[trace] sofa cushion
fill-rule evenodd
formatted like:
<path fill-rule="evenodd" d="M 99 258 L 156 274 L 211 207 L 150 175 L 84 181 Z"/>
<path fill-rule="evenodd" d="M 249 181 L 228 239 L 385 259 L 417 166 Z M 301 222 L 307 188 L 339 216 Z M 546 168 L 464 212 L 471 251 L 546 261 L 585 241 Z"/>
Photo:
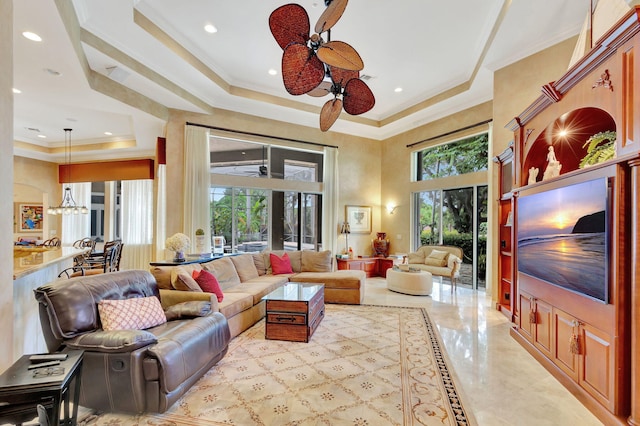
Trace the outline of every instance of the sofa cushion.
<path fill-rule="evenodd" d="M 331 251 L 327 250 L 319 252 L 314 251 L 305 250 L 301 252 L 301 272 L 331 272 L 332 268 L 332 260 Z"/>
<path fill-rule="evenodd" d="M 424 262 L 426 265 L 433 266 L 446 266 L 447 262 L 447 257 L 449 256 L 449 252 L 433 249 L 425 259 Z"/>
<path fill-rule="evenodd" d="M 274 253 L 280 257 L 285 253 L 287 253 L 290 260 L 291 265 L 293 272 L 301 272 L 301 251 L 286 251 L 282 250 L 266 251 L 262 251 L 265 262 L 267 269 L 267 274 L 272 274 L 273 272 L 270 259 L 270 254 Z"/>
<path fill-rule="evenodd" d="M 278 255 L 274 253 L 270 253 L 270 259 L 272 270 L 273 275 L 288 274 L 294 273 L 293 272 L 288 254 L 285 252 L 282 256 L 278 256 Z"/>
<path fill-rule="evenodd" d="M 234 292 L 233 291 L 226 293 L 225 298 L 219 305 L 219 311 L 227 318 L 231 318 L 240 313 L 253 307 L 253 296 L 250 294 L 242 292 Z"/>
<path fill-rule="evenodd" d="M 203 269 L 204 269 L 212 273 L 217 279 L 222 290 L 225 291 L 229 288 L 241 283 L 239 276 L 233 263 L 229 257 L 225 257 L 203 264 Z"/>
<path fill-rule="evenodd" d="M 252 253 L 253 261 L 259 276 L 262 276 L 267 274 L 267 265 L 266 265 L 263 253 Z"/>
<path fill-rule="evenodd" d="M 242 255 L 230 257 L 235 267 L 241 282 L 244 282 L 260 276 L 256 267 L 253 259 L 253 255 L 249 254 L 242 254 Z"/>
<path fill-rule="evenodd" d="M 193 271 L 197 269 L 191 267 L 191 265 L 182 266 L 174 267 L 171 272 L 171 281 L 173 288 L 177 290 L 188 291 L 202 291 L 200 287 L 197 282 L 193 279 L 192 275 Z"/>
<path fill-rule="evenodd" d="M 167 266 L 152 266 L 150 269 L 151 274 L 153 275 L 156 280 L 159 289 L 173 290 L 174 289 L 171 283 L 171 273 L 174 268 Z"/>
<path fill-rule="evenodd" d="M 210 272 L 205 270 L 197 271 L 194 270 L 192 274 L 193 277 L 203 292 L 211 293 L 215 294 L 219 303 L 223 300 L 224 296 L 223 292 L 216 277 Z"/>
<path fill-rule="evenodd" d="M 261 302 L 262 297 L 277 289 L 279 287 L 288 282 L 289 275 L 267 275 L 245 282 L 240 285 L 230 289 L 227 295 L 234 292 L 249 294 L 253 296 L 253 304 L 256 305 Z"/>
<path fill-rule="evenodd" d="M 121 300 L 103 300 L 98 303 L 98 310 L 103 330 L 107 331 L 116 330 L 141 330 L 165 323 L 167 320 L 158 298 L 154 296 L 149 297 L 125 299 Z"/>
<path fill-rule="evenodd" d="M 423 264 L 425 258 L 422 252 L 417 252 L 413 253 L 408 253 L 407 257 L 409 265 L 410 264 Z"/>

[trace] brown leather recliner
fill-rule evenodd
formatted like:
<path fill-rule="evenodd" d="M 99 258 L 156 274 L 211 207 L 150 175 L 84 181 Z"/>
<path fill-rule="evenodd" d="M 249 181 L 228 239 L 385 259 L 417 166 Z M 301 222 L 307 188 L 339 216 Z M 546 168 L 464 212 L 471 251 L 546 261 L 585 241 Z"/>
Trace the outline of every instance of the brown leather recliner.
<path fill-rule="evenodd" d="M 230 335 L 226 318 L 218 312 L 212 312 L 210 302 L 185 302 L 166 309 L 167 323 L 143 330 L 102 331 L 97 305 L 103 299 L 115 300 L 139 297 L 160 296 L 155 279 L 149 272 L 135 270 L 88 276 L 56 281 L 40 287 L 34 291 L 40 307 L 40 320 L 49 352 L 61 350 L 65 347 L 84 350 L 80 405 L 102 411 L 112 411 L 132 413 L 151 412 L 163 413 L 184 394 L 195 382 L 226 354 Z"/>

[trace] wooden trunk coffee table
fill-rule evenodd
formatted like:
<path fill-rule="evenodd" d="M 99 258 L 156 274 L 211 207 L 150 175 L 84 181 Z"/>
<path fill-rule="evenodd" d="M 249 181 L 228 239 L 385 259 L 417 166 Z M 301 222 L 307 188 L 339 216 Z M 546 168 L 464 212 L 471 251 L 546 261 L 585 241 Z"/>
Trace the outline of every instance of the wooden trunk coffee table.
<path fill-rule="evenodd" d="M 289 282 L 265 296 L 266 310 L 266 322 L 265 335 L 266 339 L 281 340 L 303 342 L 308 342 L 324 316 L 324 284 Z"/>

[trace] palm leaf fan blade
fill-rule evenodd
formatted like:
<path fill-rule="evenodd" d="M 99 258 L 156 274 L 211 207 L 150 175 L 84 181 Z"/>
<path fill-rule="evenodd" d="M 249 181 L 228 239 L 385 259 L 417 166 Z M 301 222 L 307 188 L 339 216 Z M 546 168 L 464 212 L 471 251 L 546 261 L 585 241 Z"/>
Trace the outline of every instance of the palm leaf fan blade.
<path fill-rule="evenodd" d="M 331 92 L 332 85 L 331 82 L 327 81 L 322 81 L 318 86 L 306 94 L 313 97 L 321 97 L 325 96 Z"/>
<path fill-rule="evenodd" d="M 326 102 L 323 106 L 321 110 L 320 117 L 320 127 L 321 131 L 325 132 L 333 125 L 339 116 L 341 112 L 343 104 L 342 99 L 335 98 Z"/>
<path fill-rule="evenodd" d="M 359 72 L 352 70 L 347 70 L 331 66 L 329 67 L 331 78 L 334 83 L 344 87 L 348 81 L 354 78 L 359 78 Z"/>
<path fill-rule="evenodd" d="M 359 71 L 364 68 L 364 64 L 360 56 L 355 49 L 345 42 L 337 41 L 331 41 L 324 44 L 318 48 L 317 55 L 320 60 L 328 65 L 347 70 Z"/>
<path fill-rule="evenodd" d="M 346 112 L 352 115 L 357 115 L 362 114 L 372 109 L 375 104 L 375 98 L 371 90 L 364 81 L 357 79 L 350 79 L 345 86 L 343 97 L 344 99 L 344 108 Z"/>
<path fill-rule="evenodd" d="M 332 28 L 337 22 L 343 14 L 349 0 L 332 0 L 332 1 L 322 14 L 318 20 L 315 26 L 315 32 L 320 34 Z"/>
<path fill-rule="evenodd" d="M 310 26 L 309 18 L 307 13 L 303 7 L 297 4 L 288 4 L 278 8 L 272 12 L 269 18 L 269 25 L 271 32 L 279 46 L 284 50 L 291 42 L 305 44 L 309 38 Z"/>
<path fill-rule="evenodd" d="M 282 75 L 285 88 L 291 95 L 301 95 L 309 92 L 319 86 L 323 79 L 325 74 L 324 66 L 313 52 L 305 44 L 291 43 L 285 48 L 282 59 Z"/>

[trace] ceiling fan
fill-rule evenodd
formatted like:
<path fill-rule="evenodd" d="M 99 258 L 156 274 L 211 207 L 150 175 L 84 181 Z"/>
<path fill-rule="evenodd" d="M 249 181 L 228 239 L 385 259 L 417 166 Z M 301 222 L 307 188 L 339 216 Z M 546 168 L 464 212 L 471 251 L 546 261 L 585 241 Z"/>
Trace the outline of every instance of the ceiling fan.
<path fill-rule="evenodd" d="M 320 114 L 320 127 L 322 131 L 327 131 L 337 119 L 342 109 L 353 116 L 368 112 L 375 105 L 375 97 L 366 83 L 359 78 L 359 71 L 364 68 L 364 63 L 355 49 L 345 42 L 339 41 L 331 41 L 331 29 L 341 17 L 349 0 L 324 0 L 327 7 L 315 25 L 315 34 L 310 35 L 310 23 L 308 15 L 303 7 L 293 3 L 282 6 L 273 11 L 269 18 L 270 29 L 276 41 L 283 50 L 282 65 L 283 82 L 286 90 L 293 95 L 307 94 L 318 97 L 333 93 L 334 97 L 325 103 Z M 327 42 L 320 35 L 326 32 Z"/>

